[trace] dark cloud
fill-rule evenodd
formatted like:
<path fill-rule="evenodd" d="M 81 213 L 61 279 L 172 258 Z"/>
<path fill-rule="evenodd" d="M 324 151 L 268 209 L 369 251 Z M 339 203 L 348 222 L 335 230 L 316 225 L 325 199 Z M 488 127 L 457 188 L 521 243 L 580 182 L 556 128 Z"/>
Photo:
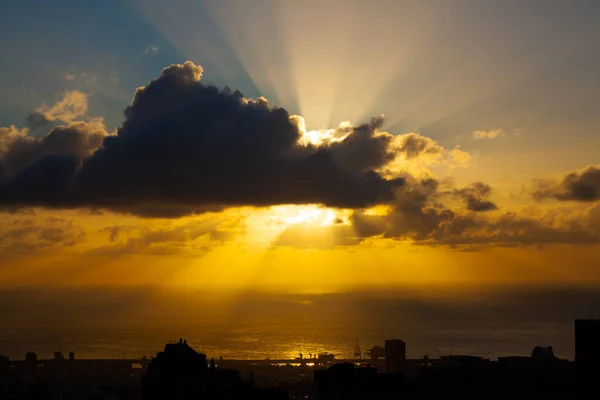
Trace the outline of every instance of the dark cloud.
<path fill-rule="evenodd" d="M 353 224 L 358 235 L 367 237 L 377 235 L 382 235 L 389 238 L 412 238 L 416 240 L 424 240 L 446 220 L 453 217 L 454 213 L 437 202 L 439 182 L 432 178 L 416 180 L 408 177 L 406 185 L 396 191 L 396 197 L 389 212 L 385 215 L 370 215 L 360 211 L 355 212 L 352 218 Z"/>
<path fill-rule="evenodd" d="M 122 234 L 127 234 L 131 231 L 135 229 L 135 227 L 128 226 L 122 225 L 116 225 L 110 226 L 104 228 L 99 231 L 102 233 L 109 233 L 109 242 L 114 243 L 118 242 Z"/>
<path fill-rule="evenodd" d="M 407 214 L 396 208 L 390 215 L 378 216 L 366 216 L 356 213 L 352 220 L 355 231 L 363 237 L 381 236 L 393 239 L 412 239 L 416 245 L 447 246 L 465 249 L 474 249 L 487 246 L 525 246 L 551 244 L 600 245 L 600 233 L 598 229 L 594 229 L 593 224 L 599 225 L 600 220 L 592 218 L 590 214 L 580 215 L 571 215 L 565 220 L 557 223 L 550 220 L 560 216 L 554 211 L 547 211 L 542 218 L 536 218 L 516 213 L 511 213 L 496 217 L 481 216 L 475 213 L 457 214 L 447 210 L 437 210 L 430 208 L 419 212 Z"/>
<path fill-rule="evenodd" d="M 537 201 L 551 198 L 561 201 L 568 201 L 591 202 L 600 200 L 600 168 L 591 166 L 580 172 L 574 172 L 567 175 L 560 182 L 549 180 L 538 180 L 534 183 L 533 196 Z"/>
<path fill-rule="evenodd" d="M 417 179 L 408 177 L 406 185 L 396 191 L 396 198 L 391 204 L 390 212 L 383 216 L 366 214 L 360 211 L 354 212 L 353 223 L 359 235 L 369 236 L 380 235 L 390 238 L 410 238 L 416 240 L 425 240 L 429 238 L 442 227 L 459 217 L 456 213 L 445 206 L 441 201 L 441 197 L 449 192 L 439 191 L 440 182 L 433 178 Z M 456 189 L 448 193 L 454 196 L 458 197 L 465 202 L 469 211 L 487 211 L 497 208 L 494 204 L 485 199 L 491 192 L 491 187 L 480 182 L 475 182 L 461 189 Z"/>
<path fill-rule="evenodd" d="M 452 194 L 463 200 L 466 204 L 468 210 L 476 212 L 485 211 L 489 211 L 498 209 L 495 203 L 488 200 L 492 190 L 490 185 L 480 182 L 475 182 L 461 189 L 455 189 Z"/>
<path fill-rule="evenodd" d="M 78 164 L 101 146 L 106 134 L 103 125 L 97 122 L 74 122 L 67 125 L 51 129 L 45 136 L 39 137 L 32 136 L 22 133 L 11 132 L 5 128 L 0 129 L 0 141 L 4 144 L 0 148 L 0 179 L 13 177 L 23 170 L 48 156 L 63 156 L 74 159 Z"/>
<path fill-rule="evenodd" d="M 271 107 L 265 99 L 247 100 L 240 93 L 203 85 L 200 81 L 203 69 L 190 62 L 165 68 L 159 78 L 137 90 L 132 103 L 125 111 L 125 120 L 116 135 L 104 137 L 101 147 L 81 163 L 81 157 L 97 144 L 81 140 L 90 137 L 55 130 L 31 146 L 36 148 L 23 155 L 2 157 L 4 179 L 0 184 L 0 203 L 7 207 L 23 206 L 103 208 L 146 216 L 176 216 L 213 210 L 228 206 L 320 203 L 327 206 L 354 208 L 388 202 L 393 199 L 394 188 L 401 187 L 405 180 L 384 178 L 376 170 L 393 159 L 392 135 L 379 133 L 381 118 L 351 129 L 345 140 L 320 147 L 299 145 L 301 132 L 295 120 L 282 108 Z M 55 150 L 49 150 L 38 143 L 50 143 L 55 136 L 68 140 Z"/>
<path fill-rule="evenodd" d="M 431 238 L 429 244 L 456 246 L 473 245 L 493 245 L 516 246 L 550 244 L 566 244 L 587 245 L 600 243 L 600 233 L 590 227 L 596 222 L 587 215 L 567 215 L 561 222 L 560 217 L 565 217 L 555 210 L 544 212 L 540 217 L 536 218 L 516 213 L 509 213 L 496 218 L 489 218 L 471 214 L 457 216 L 440 227 Z"/>
<path fill-rule="evenodd" d="M 396 157 L 396 153 L 390 148 L 395 136 L 385 133 L 378 133 L 379 128 L 383 125 L 384 120 L 382 116 L 371 120 L 370 123 L 366 123 L 357 127 L 345 127 L 338 130 L 338 136 L 347 135 L 343 142 L 334 143 L 329 145 L 329 148 L 337 165 L 347 170 L 362 172 L 366 172 L 376 170 L 381 168 L 390 162 Z"/>
<path fill-rule="evenodd" d="M 353 231 L 360 238 L 379 236 L 394 239 L 409 239 L 418 244 L 431 245 L 442 245 L 462 248 L 495 245 L 513 246 L 551 244 L 600 244 L 600 205 L 596 205 L 583 212 L 577 209 L 558 209 L 545 211 L 534 207 L 515 213 L 508 213 L 497 217 L 482 215 L 476 211 L 486 211 L 494 208 L 486 204 L 485 197 L 489 196 L 491 189 L 488 185 L 477 182 L 466 187 L 449 192 L 438 192 L 438 181 L 431 179 L 415 181 L 412 177 L 406 184 L 396 192 L 396 198 L 387 213 L 379 215 L 358 210 L 351 216 Z M 440 202 L 441 196 L 449 193 L 462 198 L 471 212 L 459 213 L 448 208 Z"/>
<path fill-rule="evenodd" d="M 68 219 L 53 217 L 48 217 L 43 219 L 29 218 L 3 219 L 0 223 L 0 252 L 4 254 L 13 253 L 30 253 L 34 251 L 40 251 L 58 249 L 66 247 L 72 247 L 84 241 L 86 235 L 82 227 L 72 220 Z"/>

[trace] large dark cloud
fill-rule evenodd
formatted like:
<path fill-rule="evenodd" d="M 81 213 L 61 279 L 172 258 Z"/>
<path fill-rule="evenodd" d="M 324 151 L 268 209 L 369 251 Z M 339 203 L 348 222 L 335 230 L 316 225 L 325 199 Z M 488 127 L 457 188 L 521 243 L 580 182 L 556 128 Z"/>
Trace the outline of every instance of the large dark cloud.
<path fill-rule="evenodd" d="M 381 118 L 353 128 L 345 140 L 318 147 L 298 145 L 301 132 L 297 124 L 285 109 L 270 106 L 265 99 L 247 100 L 240 93 L 203 85 L 200 81 L 202 69 L 190 62 L 165 68 L 160 77 L 137 90 L 132 104 L 125 110 L 125 120 L 116 135 L 103 137 L 102 145 L 90 157 L 83 157 L 98 145 L 88 136 L 76 135 L 76 127 L 56 128 L 41 139 L 22 139 L 31 143 L 26 146 L 27 151 L 17 151 L 15 146 L 0 156 L 3 173 L 0 185 L 0 203 L 7 207 L 23 206 L 104 208 L 143 215 L 177 216 L 229 206 L 320 203 L 328 206 L 353 208 L 388 202 L 394 198 L 394 189 L 402 185 L 405 180 L 385 178 L 375 171 L 393 159 L 392 135 L 380 135 Z"/>
<path fill-rule="evenodd" d="M 591 166 L 580 172 L 574 172 L 567 175 L 559 182 L 548 180 L 537 180 L 534 185 L 533 195 L 535 199 L 540 200 L 551 198 L 562 201 L 594 202 L 600 200 L 600 168 Z"/>

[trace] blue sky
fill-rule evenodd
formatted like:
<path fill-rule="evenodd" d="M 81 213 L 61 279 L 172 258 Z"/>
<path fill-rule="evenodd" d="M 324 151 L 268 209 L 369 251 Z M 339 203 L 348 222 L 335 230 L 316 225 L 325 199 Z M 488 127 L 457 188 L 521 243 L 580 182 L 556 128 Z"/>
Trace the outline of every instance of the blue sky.
<path fill-rule="evenodd" d="M 4 62 L 0 67 L 4 78 L 1 83 L 3 92 L 11 94 L 10 98 L 3 98 L 0 119 L 4 124 L 21 122 L 29 112 L 43 102 L 52 103 L 61 91 L 77 87 L 93 95 L 90 100 L 91 112 L 107 116 L 108 123 L 117 124 L 121 118 L 121 112 L 129 100 L 135 88 L 150 80 L 164 66 L 179 58 L 177 52 L 156 33 L 155 29 L 141 18 L 126 2 L 109 0 L 100 2 L 84 1 L 61 1 L 53 2 L 25 0 L 17 2 L 4 2 L 0 8 L 3 15 L 10 16 L 2 26 L 3 52 L 9 62 Z M 160 46 L 161 52 L 155 56 L 144 56 L 143 52 L 151 45 Z M 89 87 L 93 77 L 104 90 Z M 76 78 L 72 81 L 64 80 L 68 73 Z M 110 80 L 118 76 L 118 82 Z"/>

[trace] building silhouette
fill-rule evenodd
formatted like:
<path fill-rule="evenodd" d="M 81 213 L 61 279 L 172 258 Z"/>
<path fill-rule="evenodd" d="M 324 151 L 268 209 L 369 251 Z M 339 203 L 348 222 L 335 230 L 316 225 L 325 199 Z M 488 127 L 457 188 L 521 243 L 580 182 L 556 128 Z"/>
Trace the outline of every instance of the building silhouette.
<path fill-rule="evenodd" d="M 371 364 L 378 364 L 380 360 L 385 358 L 385 348 L 381 346 L 376 345 L 366 351 Z"/>
<path fill-rule="evenodd" d="M 188 343 L 180 338 L 179 342 L 166 344 L 164 349 L 148 364 L 146 373 L 142 379 L 142 399 L 147 400 L 163 400 L 167 399 L 178 400 L 239 400 L 288 400 L 289 396 L 284 391 L 273 389 L 261 389 L 253 387 L 252 382 L 242 381 L 240 371 L 226 368 L 218 368 L 213 358 L 208 366 L 206 355 L 197 352 L 187 344 Z"/>
<path fill-rule="evenodd" d="M 541 346 L 535 346 L 532 352 L 531 357 L 532 361 L 545 362 L 553 362 L 556 358 L 552 346 L 545 347 Z"/>
<path fill-rule="evenodd" d="M 579 365 L 589 367 L 597 365 L 600 360 L 600 320 L 592 319 L 575 319 L 575 362 Z"/>
<path fill-rule="evenodd" d="M 316 388 L 315 392 L 317 400 L 358 399 L 367 383 L 374 380 L 377 374 L 377 370 L 373 368 L 362 369 L 363 374 L 359 374 L 352 363 L 340 363 L 332 366 L 326 370 L 316 370 L 314 373 L 314 380 Z"/>
<path fill-rule="evenodd" d="M 597 383 L 600 378 L 600 320 L 592 319 L 575 319 L 575 363 L 577 374 L 578 386 L 578 390 L 582 392 L 586 392 L 592 387 L 598 387 Z"/>
<path fill-rule="evenodd" d="M 0 373 L 3 373 L 9 370 L 10 368 L 10 361 L 9 357 L 1 355 L 0 356 Z"/>
<path fill-rule="evenodd" d="M 163 352 L 159 352 L 148 365 L 146 374 L 143 378 L 142 385 L 142 398 L 147 399 L 175 399 L 179 400 L 190 399 L 201 399 L 206 392 L 208 369 L 206 355 L 197 352 L 188 345 L 186 341 L 180 339 L 178 343 L 170 343 L 165 345 Z"/>
<path fill-rule="evenodd" d="M 403 398 L 407 398 L 409 389 L 404 378 L 401 374 L 380 374 L 376 368 L 370 366 L 366 367 L 356 367 L 351 363 L 338 363 L 325 370 L 314 370 L 315 400 L 389 400 Z"/>
<path fill-rule="evenodd" d="M 37 364 L 37 354 L 34 352 L 28 352 L 27 354 L 26 352 L 25 358 L 26 362 L 34 364 Z"/>
<path fill-rule="evenodd" d="M 402 372 L 406 363 L 406 345 L 404 341 L 399 339 L 392 339 L 390 340 L 385 340 L 385 360 L 386 372 L 391 373 L 397 373 Z"/>

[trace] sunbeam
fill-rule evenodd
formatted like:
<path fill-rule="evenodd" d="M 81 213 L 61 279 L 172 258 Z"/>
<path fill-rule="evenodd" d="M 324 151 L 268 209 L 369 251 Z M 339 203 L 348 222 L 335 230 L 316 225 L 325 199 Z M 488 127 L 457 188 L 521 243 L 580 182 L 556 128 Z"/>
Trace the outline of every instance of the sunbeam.
<path fill-rule="evenodd" d="M 523 66 L 516 59 L 540 51 L 530 45 L 539 39 L 536 34 L 550 28 L 543 16 L 530 28 L 535 41 L 520 42 L 518 34 L 500 25 L 501 19 L 491 17 L 497 10 L 483 4 L 462 2 L 452 5 L 446 2 L 382 1 L 332 1 L 306 0 L 299 2 L 268 0 L 249 2 L 237 0 L 209 1 L 177 0 L 167 4 L 156 0 L 144 1 L 134 1 L 140 11 L 182 54 L 207 66 L 207 70 L 226 84 L 234 85 L 248 96 L 264 95 L 276 104 L 305 117 L 308 131 L 321 131 L 333 128 L 341 121 L 359 122 L 374 115 L 387 114 L 386 126 L 408 131 L 432 128 L 437 135 L 444 136 L 459 123 L 472 131 L 477 124 L 477 117 L 465 122 L 455 117 L 483 101 L 496 105 L 507 91 L 526 91 L 536 72 L 568 60 L 568 54 L 541 53 L 535 64 Z M 512 4 L 501 11 L 511 15 L 516 25 L 526 25 L 527 19 Z M 465 15 L 474 15 L 468 29 L 455 26 L 455 22 Z M 579 54 L 577 47 L 572 47 L 572 56 Z"/>

